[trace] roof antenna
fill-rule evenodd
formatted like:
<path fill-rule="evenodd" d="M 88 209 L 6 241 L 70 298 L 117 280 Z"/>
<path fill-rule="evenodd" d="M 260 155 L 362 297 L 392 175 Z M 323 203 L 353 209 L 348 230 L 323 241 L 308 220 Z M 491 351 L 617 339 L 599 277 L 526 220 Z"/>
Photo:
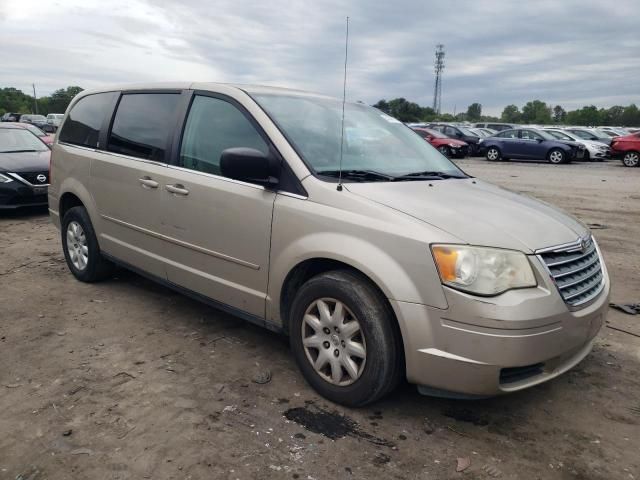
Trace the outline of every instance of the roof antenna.
<path fill-rule="evenodd" d="M 349 27 L 349 18 L 347 15 L 346 20 L 346 28 L 345 51 L 344 77 L 343 86 L 342 112 L 341 125 L 340 157 L 339 158 L 339 178 L 337 188 L 338 192 L 343 190 L 342 181 L 342 166 L 343 154 L 344 132 L 344 120 L 345 112 L 346 92 L 347 70 L 348 49 Z"/>

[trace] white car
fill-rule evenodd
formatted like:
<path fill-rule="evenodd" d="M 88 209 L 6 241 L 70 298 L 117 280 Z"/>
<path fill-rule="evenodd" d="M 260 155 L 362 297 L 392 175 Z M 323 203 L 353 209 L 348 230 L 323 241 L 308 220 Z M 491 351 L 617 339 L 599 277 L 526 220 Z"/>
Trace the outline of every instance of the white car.
<path fill-rule="evenodd" d="M 585 148 L 585 153 L 584 160 L 587 161 L 592 160 L 603 161 L 611 157 L 611 150 L 609 146 L 599 141 L 587 140 L 578 136 L 571 132 L 558 128 L 547 128 L 543 129 L 548 132 L 559 140 L 570 140 L 582 144 Z"/>
<path fill-rule="evenodd" d="M 46 116 L 47 123 L 54 126 L 54 127 L 58 128 L 60 125 L 64 116 L 64 114 L 55 113 L 51 113 Z"/>

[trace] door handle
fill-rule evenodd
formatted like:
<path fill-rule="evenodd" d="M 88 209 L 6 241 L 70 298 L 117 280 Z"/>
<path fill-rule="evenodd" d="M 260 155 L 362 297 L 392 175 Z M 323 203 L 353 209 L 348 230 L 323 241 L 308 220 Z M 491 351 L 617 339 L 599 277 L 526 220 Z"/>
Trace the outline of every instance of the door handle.
<path fill-rule="evenodd" d="M 173 194 L 178 195 L 185 196 L 189 194 L 189 190 L 184 187 L 184 185 L 180 184 L 175 184 L 173 185 L 165 185 L 166 190 Z"/>
<path fill-rule="evenodd" d="M 145 176 L 139 179 L 139 180 L 143 188 L 149 188 L 153 189 L 158 188 L 159 184 L 159 183 L 153 180 L 149 177 Z"/>

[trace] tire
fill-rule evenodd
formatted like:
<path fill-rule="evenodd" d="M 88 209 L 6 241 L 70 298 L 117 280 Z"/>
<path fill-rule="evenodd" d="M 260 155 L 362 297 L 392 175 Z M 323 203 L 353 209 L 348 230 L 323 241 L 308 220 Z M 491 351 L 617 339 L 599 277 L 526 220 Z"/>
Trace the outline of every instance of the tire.
<path fill-rule="evenodd" d="M 86 209 L 81 206 L 70 208 L 64 215 L 61 226 L 61 233 L 63 250 L 68 268 L 78 280 L 89 283 L 103 280 L 111 276 L 115 268 L 112 262 L 108 261 L 101 255 L 95 232 Z"/>
<path fill-rule="evenodd" d="M 547 156 L 548 161 L 553 164 L 560 164 L 567 163 L 567 157 L 566 153 L 562 150 L 558 148 L 555 148 L 550 150 Z"/>
<path fill-rule="evenodd" d="M 622 159 L 623 164 L 627 167 L 639 167 L 640 165 L 640 152 L 634 151 L 629 151 L 624 153 L 624 155 Z"/>
<path fill-rule="evenodd" d="M 442 145 L 437 148 L 437 149 L 441 154 L 447 157 L 450 157 L 451 155 L 449 147 L 445 146 L 447 145 Z"/>
<path fill-rule="evenodd" d="M 486 153 L 486 159 L 489 161 L 497 161 L 501 159 L 501 154 L 500 150 L 496 147 L 489 147 Z"/>
<path fill-rule="evenodd" d="M 376 401 L 392 391 L 399 383 L 403 370 L 403 348 L 399 332 L 394 323 L 393 313 L 378 290 L 359 274 L 346 270 L 335 270 L 314 276 L 299 289 L 292 303 L 289 325 L 290 345 L 298 365 L 305 379 L 319 394 L 336 403 L 351 407 L 360 407 Z M 351 375 L 344 365 L 351 365 Z M 328 313 L 322 316 L 321 309 Z M 337 311 L 344 313 L 341 318 Z"/>

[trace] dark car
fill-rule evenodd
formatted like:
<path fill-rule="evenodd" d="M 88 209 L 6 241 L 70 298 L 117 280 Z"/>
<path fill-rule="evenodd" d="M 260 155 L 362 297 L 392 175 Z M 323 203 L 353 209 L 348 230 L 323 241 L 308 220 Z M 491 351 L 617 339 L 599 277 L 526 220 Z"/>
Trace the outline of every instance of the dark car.
<path fill-rule="evenodd" d="M 460 140 L 450 138 L 438 131 L 426 128 L 416 127 L 411 127 L 416 133 L 427 141 L 442 154 L 448 157 L 464 158 L 468 153 L 468 145 L 464 142 Z"/>
<path fill-rule="evenodd" d="M 0 125 L 0 209 L 13 209 L 28 206 L 42 206 L 47 205 L 47 192 L 49 181 L 49 172 L 50 150 L 40 139 L 23 127 L 5 123 Z"/>
<path fill-rule="evenodd" d="M 576 159 L 584 158 L 584 146 L 572 141 L 560 140 L 545 131 L 532 128 L 521 128 L 503 131 L 491 137 L 482 140 L 482 150 L 490 161 L 514 159 L 537 160 L 546 160 L 553 164 L 566 163 Z"/>
<path fill-rule="evenodd" d="M 427 127 L 440 132 L 450 138 L 462 141 L 468 144 L 469 148 L 469 155 L 474 156 L 478 154 L 480 137 L 479 137 L 465 127 L 451 124 L 433 123 Z"/>
<path fill-rule="evenodd" d="M 20 116 L 19 121 L 21 123 L 28 123 L 36 126 L 42 130 L 47 133 L 55 133 L 55 127 L 47 122 L 46 116 L 35 114 L 26 114 Z"/>

